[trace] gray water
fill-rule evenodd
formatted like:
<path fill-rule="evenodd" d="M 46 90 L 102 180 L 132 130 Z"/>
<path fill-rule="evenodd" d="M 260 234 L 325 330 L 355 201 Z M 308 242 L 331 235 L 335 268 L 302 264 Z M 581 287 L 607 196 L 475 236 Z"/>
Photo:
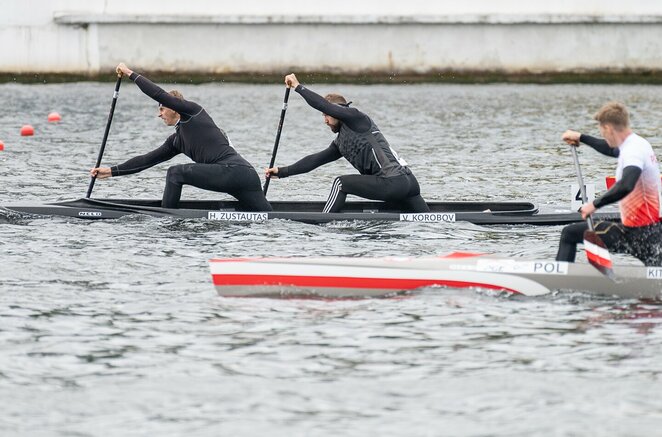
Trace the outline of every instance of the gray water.
<path fill-rule="evenodd" d="M 98 222 L 61 218 L 18 217 L 0 214 L 0 436 L 207 436 L 230 435 L 324 436 L 398 435 L 403 436 L 659 435 L 662 431 L 662 309 L 659 303 L 560 293 L 540 298 L 524 298 L 478 291 L 428 288 L 401 298 L 357 300 L 231 299 L 215 295 L 206 260 L 219 256 L 334 255 L 345 256 L 434 255 L 456 250 L 483 251 L 530 257 L 554 257 L 561 227 L 483 227 L 470 224 L 340 223 L 318 226 L 284 221 L 244 224 L 134 217 Z M 634 128 L 662 155 L 662 88 L 649 86 L 420 85 L 402 86 L 313 85 L 320 94 L 339 90 L 374 119 L 395 148 L 411 164 L 427 200 L 527 200 L 542 205 L 566 205 L 575 179 L 571 155 L 558 139 L 567 127 L 598 134 L 591 115 L 605 100 L 620 99 L 632 108 Z M 0 204 L 83 198 L 89 181 L 87 171 L 96 160 L 112 96 L 112 84 L 77 83 L 61 85 L 0 85 L 0 138 L 6 145 L 0 156 Z M 260 170 L 269 163 L 284 86 L 209 84 L 177 86 L 188 99 L 199 101 L 229 134 L 237 149 Z M 156 116 L 156 105 L 127 80 L 122 87 L 103 163 L 111 165 L 160 145 L 170 131 Z M 319 115 L 293 92 L 276 163 L 283 165 L 325 147 L 333 138 Z M 335 176 L 354 172 L 347 163 L 339 161 L 305 175 L 271 182 L 269 199 L 324 200 Z M 187 159 L 181 157 L 135 175 L 96 182 L 94 197 L 160 198 L 167 166 Z M 615 162 L 584 147 L 579 151 L 585 178 L 603 191 L 605 176 L 613 174 Z M 35 137 L 19 137 L 18 130 L 25 122 L 35 125 Z M 219 197 L 186 187 L 185 198 Z M 49 111 L 59 111 L 64 119 L 56 125 L 45 122 Z M 638 263 L 618 255 L 617 262 Z"/>

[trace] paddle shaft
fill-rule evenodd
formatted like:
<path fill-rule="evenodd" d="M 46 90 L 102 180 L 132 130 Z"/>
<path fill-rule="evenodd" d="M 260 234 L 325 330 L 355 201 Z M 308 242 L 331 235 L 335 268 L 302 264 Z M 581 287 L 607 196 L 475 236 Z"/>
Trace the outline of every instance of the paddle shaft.
<path fill-rule="evenodd" d="M 582 199 L 583 204 L 587 203 L 587 196 L 582 174 L 579 162 L 577 150 L 577 146 L 571 146 L 572 151 L 573 155 L 575 168 L 581 193 Z M 588 226 L 590 231 L 594 231 L 594 226 L 592 217 L 589 215 L 587 219 Z"/>
<path fill-rule="evenodd" d="M 269 168 L 272 168 L 274 165 L 283 125 L 286 112 L 287 108 L 287 105 L 290 93 L 290 87 L 287 87 L 285 92 L 283 104 L 281 112 L 279 124 L 270 162 Z M 263 190 L 264 195 L 266 196 L 269 185 L 271 177 L 266 178 Z"/>
<path fill-rule="evenodd" d="M 122 79 L 122 75 L 120 74 L 117 79 L 115 86 L 113 97 L 109 114 L 103 138 L 101 146 L 96 163 L 95 168 L 98 168 L 101 164 L 102 159 L 104 152 L 112 121 Z M 86 198 L 90 198 L 95 183 L 96 177 L 92 175 L 89 186 L 87 191 Z"/>

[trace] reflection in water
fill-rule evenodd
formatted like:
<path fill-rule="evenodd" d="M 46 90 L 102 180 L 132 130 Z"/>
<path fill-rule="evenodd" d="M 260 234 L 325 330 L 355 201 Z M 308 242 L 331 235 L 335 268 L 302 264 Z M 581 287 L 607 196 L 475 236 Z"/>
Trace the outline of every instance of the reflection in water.
<path fill-rule="evenodd" d="M 607 324 L 617 324 L 630 327 L 640 334 L 652 334 L 655 328 L 662 324 L 662 308 L 659 301 L 648 301 L 642 300 L 636 302 L 598 307 L 594 309 L 595 314 L 586 320 L 586 329 Z"/>

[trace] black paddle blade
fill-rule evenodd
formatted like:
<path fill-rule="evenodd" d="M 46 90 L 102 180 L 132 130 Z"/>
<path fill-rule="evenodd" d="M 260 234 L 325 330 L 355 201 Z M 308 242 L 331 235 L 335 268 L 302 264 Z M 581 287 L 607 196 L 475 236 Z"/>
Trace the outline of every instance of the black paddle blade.
<path fill-rule="evenodd" d="M 615 277 L 613 270 L 613 266 L 610 254 L 607 247 L 599 236 L 594 231 L 586 230 L 583 234 L 585 251 L 589 262 L 593 266 L 606 276 L 613 280 Z"/>

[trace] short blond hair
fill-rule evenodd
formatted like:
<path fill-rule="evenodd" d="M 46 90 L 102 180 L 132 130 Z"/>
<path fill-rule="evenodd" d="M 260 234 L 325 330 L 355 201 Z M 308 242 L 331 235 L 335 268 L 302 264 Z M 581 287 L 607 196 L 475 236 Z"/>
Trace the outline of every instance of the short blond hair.
<path fill-rule="evenodd" d="M 177 90 L 172 90 L 167 93 L 181 100 L 184 100 L 182 93 Z"/>
<path fill-rule="evenodd" d="M 594 119 L 602 125 L 611 125 L 618 130 L 629 128 L 629 114 L 625 105 L 619 102 L 608 102 L 600 108 L 600 110 L 594 115 Z"/>
<path fill-rule="evenodd" d="M 347 100 L 342 95 L 335 93 L 328 93 L 324 98 L 331 103 L 343 105 L 347 105 Z"/>

